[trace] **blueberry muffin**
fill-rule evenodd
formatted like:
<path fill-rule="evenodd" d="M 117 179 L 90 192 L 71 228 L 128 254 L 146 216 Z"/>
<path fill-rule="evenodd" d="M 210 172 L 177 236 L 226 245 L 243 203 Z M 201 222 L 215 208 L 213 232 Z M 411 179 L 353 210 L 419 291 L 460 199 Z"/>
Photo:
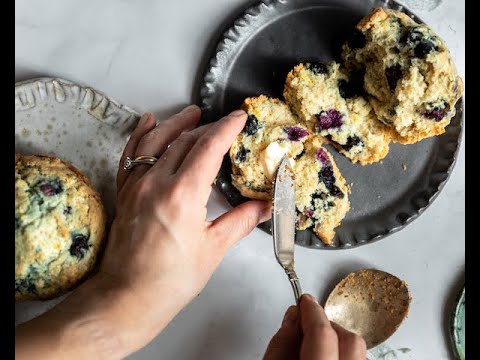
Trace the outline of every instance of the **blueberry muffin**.
<path fill-rule="evenodd" d="M 463 86 L 445 42 L 425 25 L 418 24 L 403 13 L 381 8 L 377 8 L 359 22 L 350 38 L 342 48 L 342 57 L 348 70 L 361 76 L 363 80 L 363 87 L 379 120 L 394 129 L 394 140 L 405 144 L 414 143 L 425 138 L 442 134 L 455 113 L 455 105 L 462 94 Z"/>
<path fill-rule="evenodd" d="M 321 145 L 323 138 L 312 134 L 306 126 L 302 125 L 286 104 L 277 99 L 271 99 L 264 96 L 246 99 L 242 107 L 248 113 L 248 120 L 243 130 L 232 145 L 230 152 L 233 172 L 232 177 L 232 183 L 240 191 L 243 196 L 256 199 L 272 200 L 273 184 L 277 170 L 282 158 L 286 154 L 290 159 L 294 167 L 296 182 L 297 229 L 303 230 L 311 227 L 325 244 L 331 244 L 334 236 L 334 228 L 339 225 L 349 209 L 349 204 L 347 190 L 344 180 L 330 155 Z"/>
<path fill-rule="evenodd" d="M 71 289 L 82 281 L 93 268 L 105 237 L 106 214 L 99 195 L 91 186 L 90 182 L 80 171 L 69 164 L 57 158 L 45 156 L 26 156 L 16 155 L 15 163 L 15 299 L 20 300 L 50 299 Z"/>
<path fill-rule="evenodd" d="M 286 154 L 292 161 L 304 151 L 304 142 L 310 133 L 305 126 L 299 124 L 299 119 L 294 115 L 286 104 L 277 99 L 272 99 L 262 95 L 258 97 L 245 99 L 242 108 L 248 113 L 248 118 L 244 128 L 230 148 L 230 156 L 233 170 L 232 183 L 244 196 L 257 199 L 271 200 L 275 175 L 282 158 Z"/>
<path fill-rule="evenodd" d="M 312 136 L 305 144 L 305 150 L 303 155 L 299 156 L 294 165 L 296 184 L 296 200 L 297 216 L 296 225 L 297 229 L 301 230 L 312 228 L 318 237 L 327 245 L 332 244 L 335 233 L 334 229 L 338 226 L 346 215 L 350 208 L 350 203 L 348 199 L 348 194 L 349 190 L 346 185 L 346 182 L 336 165 L 332 157 L 326 149 L 321 146 L 323 140 L 318 136 Z"/>
<path fill-rule="evenodd" d="M 351 78 L 340 68 L 339 64 L 333 62 L 328 64 L 317 63 L 298 64 L 287 76 L 284 91 L 286 101 L 300 118 L 308 125 L 311 131 L 328 138 L 339 151 L 353 162 L 358 162 L 363 165 L 379 161 L 387 155 L 391 138 L 391 130 L 386 126 L 378 121 L 370 105 L 362 96 L 362 85 L 355 76 Z"/>

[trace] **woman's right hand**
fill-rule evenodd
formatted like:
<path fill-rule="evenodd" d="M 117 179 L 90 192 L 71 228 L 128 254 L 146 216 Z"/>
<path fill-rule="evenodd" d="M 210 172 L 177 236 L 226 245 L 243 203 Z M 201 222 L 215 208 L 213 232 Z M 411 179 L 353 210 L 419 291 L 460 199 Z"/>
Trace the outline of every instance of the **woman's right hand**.
<path fill-rule="evenodd" d="M 301 297 L 299 306 L 293 306 L 289 307 L 284 317 L 281 327 L 271 340 L 263 360 L 366 360 L 366 344 L 363 338 L 347 330 L 335 323 L 329 321 L 323 309 L 318 303 L 314 297 L 308 294 L 305 294 Z"/>

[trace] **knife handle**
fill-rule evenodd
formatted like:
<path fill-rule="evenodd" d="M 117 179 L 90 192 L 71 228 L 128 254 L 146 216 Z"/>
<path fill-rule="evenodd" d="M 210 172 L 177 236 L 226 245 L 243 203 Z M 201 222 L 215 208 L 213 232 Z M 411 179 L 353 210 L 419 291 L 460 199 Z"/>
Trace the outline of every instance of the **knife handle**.
<path fill-rule="evenodd" d="M 285 271 L 287 275 L 292 286 L 297 306 L 299 305 L 300 298 L 302 294 L 302 292 L 299 280 L 294 270 L 293 269 L 289 270 L 285 269 Z"/>

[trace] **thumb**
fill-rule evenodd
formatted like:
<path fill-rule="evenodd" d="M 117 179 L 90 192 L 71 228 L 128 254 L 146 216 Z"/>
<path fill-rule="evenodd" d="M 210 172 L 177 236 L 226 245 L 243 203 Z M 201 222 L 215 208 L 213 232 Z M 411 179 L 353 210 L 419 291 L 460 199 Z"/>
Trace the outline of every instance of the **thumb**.
<path fill-rule="evenodd" d="M 254 200 L 242 204 L 222 215 L 213 221 L 208 228 L 209 237 L 214 239 L 218 242 L 218 246 L 223 249 L 227 250 L 237 242 L 249 234 L 259 223 L 267 221 L 271 218 L 271 203 L 266 201 Z"/>
<path fill-rule="evenodd" d="M 297 306 L 290 306 L 286 312 L 280 328 L 270 341 L 263 359 L 266 360 L 289 360 L 298 358 L 301 335 L 298 321 L 299 315 L 299 310 Z"/>

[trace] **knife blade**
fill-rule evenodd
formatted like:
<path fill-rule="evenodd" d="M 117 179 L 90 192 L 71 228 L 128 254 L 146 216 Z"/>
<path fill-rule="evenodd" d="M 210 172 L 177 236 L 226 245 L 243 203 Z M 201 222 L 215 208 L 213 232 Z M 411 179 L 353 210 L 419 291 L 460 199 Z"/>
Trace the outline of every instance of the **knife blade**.
<path fill-rule="evenodd" d="M 293 169 L 287 156 L 284 156 L 277 171 L 274 187 L 272 223 L 272 229 L 275 257 L 285 271 L 291 283 L 297 304 L 301 295 L 301 290 L 298 278 L 294 270 L 294 251 L 296 210 L 295 205 L 295 177 Z"/>

